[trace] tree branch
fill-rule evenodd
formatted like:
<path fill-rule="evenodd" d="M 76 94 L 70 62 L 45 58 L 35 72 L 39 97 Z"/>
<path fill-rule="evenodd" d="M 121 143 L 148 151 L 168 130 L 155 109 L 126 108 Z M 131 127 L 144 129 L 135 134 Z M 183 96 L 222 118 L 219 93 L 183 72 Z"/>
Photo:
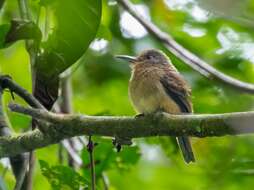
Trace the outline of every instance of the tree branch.
<path fill-rule="evenodd" d="M 253 125 L 254 121 L 254 112 L 246 112 L 205 115 L 170 115 L 164 113 L 146 116 L 142 118 L 136 118 L 124 116 L 120 117 L 104 116 L 93 116 L 60 114 L 56 114 L 43 110 L 22 107 L 22 106 L 12 104 L 9 108 L 13 111 L 31 116 L 40 120 L 39 125 L 43 125 L 47 129 L 47 133 L 43 133 L 38 130 L 11 137 L 0 137 L 0 157 L 6 157 L 11 156 L 43 147 L 60 142 L 61 140 L 76 136 L 84 135 L 103 136 L 130 138 L 129 139 L 133 138 L 157 136 L 180 136 L 185 135 L 199 137 L 234 135 L 253 133 L 254 129 Z"/>
<path fill-rule="evenodd" d="M 254 85 L 250 83 L 243 82 L 227 75 L 219 71 L 194 54 L 189 51 L 182 46 L 178 43 L 168 34 L 160 30 L 156 25 L 149 21 L 143 18 L 128 0 L 117 0 L 118 3 L 136 19 L 144 26 L 147 30 L 151 34 L 157 39 L 163 43 L 168 50 L 185 63 L 192 68 L 207 77 L 211 79 L 215 79 L 223 83 L 228 85 L 233 88 L 239 90 L 243 92 L 252 93 L 253 95 L 254 91 Z"/>
<path fill-rule="evenodd" d="M 10 91 L 15 93 L 23 99 L 32 107 L 43 109 L 45 109 L 43 105 L 32 95 L 25 89 L 23 88 L 18 84 L 11 79 L 12 78 L 6 75 L 0 75 L 0 85 L 1 85 L 3 89 L 8 88 Z"/>
<path fill-rule="evenodd" d="M 14 156 L 9 158 L 12 169 L 14 175 L 16 180 L 16 184 L 15 185 L 14 190 L 20 190 L 22 186 L 27 168 L 28 158 L 27 154 L 18 154 Z M 3 81 L 0 81 L 0 136 L 11 136 L 11 130 L 8 126 L 6 122 L 3 110 L 2 99 L 2 97 L 4 89 L 4 85 Z"/>

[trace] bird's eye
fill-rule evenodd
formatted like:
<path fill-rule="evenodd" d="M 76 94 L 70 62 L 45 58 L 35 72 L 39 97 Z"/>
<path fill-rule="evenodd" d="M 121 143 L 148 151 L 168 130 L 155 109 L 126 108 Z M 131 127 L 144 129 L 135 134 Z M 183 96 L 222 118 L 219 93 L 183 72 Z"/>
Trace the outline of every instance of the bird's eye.
<path fill-rule="evenodd" d="M 151 55 L 147 55 L 147 59 L 151 60 L 152 58 L 153 60 L 153 56 Z"/>

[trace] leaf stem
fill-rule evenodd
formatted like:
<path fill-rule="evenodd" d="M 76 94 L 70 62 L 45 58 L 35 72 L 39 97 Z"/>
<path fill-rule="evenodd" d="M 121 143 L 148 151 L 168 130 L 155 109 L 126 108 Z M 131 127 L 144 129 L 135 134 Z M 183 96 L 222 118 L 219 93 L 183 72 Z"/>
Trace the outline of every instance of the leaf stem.
<path fill-rule="evenodd" d="M 18 0 L 19 7 L 20 13 L 21 18 L 25 20 L 30 20 L 31 18 L 30 14 L 29 13 L 28 4 L 27 0 Z"/>

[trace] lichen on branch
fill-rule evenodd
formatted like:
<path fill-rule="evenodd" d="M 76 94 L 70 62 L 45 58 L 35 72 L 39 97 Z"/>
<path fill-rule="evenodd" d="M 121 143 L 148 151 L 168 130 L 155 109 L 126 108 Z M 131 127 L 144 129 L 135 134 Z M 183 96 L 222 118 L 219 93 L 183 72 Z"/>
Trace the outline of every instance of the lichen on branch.
<path fill-rule="evenodd" d="M 179 136 L 186 135 L 196 137 L 205 137 L 246 134 L 254 132 L 254 128 L 252 124 L 254 123 L 254 112 L 244 112 L 220 114 L 216 114 L 172 115 L 164 113 L 159 113 L 138 118 L 127 116 L 92 116 L 72 114 L 57 114 L 40 109 L 28 108 L 16 104 L 12 104 L 9 106 L 12 111 L 31 116 L 39 120 L 39 125 L 43 126 L 44 132 L 37 130 L 10 137 L 0 137 L 0 157 L 7 157 L 44 147 L 57 143 L 64 139 L 70 138 L 76 136 L 86 135 L 115 137 L 128 139 L 145 137 L 160 136 Z"/>

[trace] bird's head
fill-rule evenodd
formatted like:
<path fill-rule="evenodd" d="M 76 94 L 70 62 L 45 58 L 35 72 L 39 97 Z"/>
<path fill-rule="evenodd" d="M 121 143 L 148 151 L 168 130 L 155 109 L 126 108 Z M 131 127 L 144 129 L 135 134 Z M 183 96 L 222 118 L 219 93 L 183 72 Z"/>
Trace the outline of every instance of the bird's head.
<path fill-rule="evenodd" d="M 157 66 L 164 64 L 168 64 L 170 63 L 170 59 L 161 51 L 153 49 L 149 49 L 142 52 L 137 56 L 136 57 L 124 55 L 119 55 L 115 57 L 127 61 L 134 65 L 141 64 L 153 65 L 154 66 L 159 65 Z"/>

